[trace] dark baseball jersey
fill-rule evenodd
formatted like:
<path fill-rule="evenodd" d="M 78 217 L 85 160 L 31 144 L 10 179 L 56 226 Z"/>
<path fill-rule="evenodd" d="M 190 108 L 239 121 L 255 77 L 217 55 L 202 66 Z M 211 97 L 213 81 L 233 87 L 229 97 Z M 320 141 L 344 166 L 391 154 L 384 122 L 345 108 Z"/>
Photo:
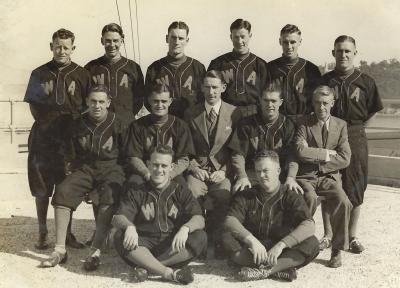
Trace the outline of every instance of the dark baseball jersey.
<path fill-rule="evenodd" d="M 263 89 L 267 83 L 268 76 L 267 63 L 262 59 L 251 53 L 244 55 L 238 55 L 233 52 L 229 52 L 211 61 L 208 70 L 216 70 L 221 72 L 227 85 L 227 89 L 222 95 L 222 99 L 228 103 L 237 106 L 250 106 L 247 112 L 244 110 L 245 116 L 257 113 L 255 107 L 259 102 L 259 98 Z"/>
<path fill-rule="evenodd" d="M 242 155 L 246 159 L 246 169 L 254 169 L 254 165 L 253 160 L 257 152 L 264 150 L 272 150 L 278 153 L 281 163 L 282 170 L 287 170 L 287 162 L 291 160 L 294 152 L 294 147 L 295 125 L 293 121 L 282 114 L 279 114 L 278 119 L 271 124 L 265 124 L 259 114 L 255 114 L 240 121 L 237 128 L 234 132 L 228 146 L 235 153 Z M 241 167 L 239 168 L 244 169 L 245 167 Z"/>
<path fill-rule="evenodd" d="M 333 115 L 342 119 L 348 123 L 348 132 L 351 155 L 350 165 L 342 171 L 343 188 L 355 208 L 363 203 L 364 195 L 368 182 L 368 145 L 365 131 L 364 124 L 372 115 L 384 108 L 383 107 L 375 82 L 371 77 L 357 70 L 346 76 L 341 76 L 334 70 L 325 74 L 322 79 L 323 83 L 327 85 L 335 90 L 335 103 L 332 112 Z"/>
<path fill-rule="evenodd" d="M 63 179 L 64 175 L 64 157 L 62 154 L 62 132 L 69 125 L 73 118 L 78 118 L 83 109 L 84 103 L 90 84 L 89 73 L 84 69 L 73 62 L 64 67 L 59 68 L 53 60 L 33 70 L 31 74 L 25 96 L 24 101 L 30 104 L 31 111 L 35 121 L 30 132 L 28 143 L 29 148 L 28 163 L 28 176 L 31 192 L 33 196 L 48 197 L 52 195 L 54 185 Z"/>
<path fill-rule="evenodd" d="M 300 57 L 295 64 L 289 65 L 283 56 L 268 63 L 269 75 L 269 84 L 279 85 L 282 90 L 283 103 L 280 108 L 280 112 L 285 115 L 305 115 L 311 113 L 312 109 L 312 94 L 321 78 L 321 74 L 317 66 L 310 62 Z"/>
<path fill-rule="evenodd" d="M 137 157 L 145 161 L 150 160 L 150 151 L 158 145 L 169 145 L 173 150 L 175 154 L 175 159 L 190 156 L 194 154 L 194 150 L 189 127 L 184 121 L 172 115 L 168 115 L 168 120 L 163 125 L 156 124 L 153 120 L 152 114 L 149 114 L 132 123 L 129 129 L 129 136 L 126 148 L 126 153 L 127 157 Z"/>
<path fill-rule="evenodd" d="M 167 86 L 171 94 L 173 101 L 169 109 L 169 113 L 183 119 L 184 112 L 187 108 L 191 107 L 198 103 L 203 101 L 201 89 L 202 82 L 205 74 L 205 66 L 197 60 L 187 56 L 185 61 L 179 65 L 175 65 L 173 64 L 176 60 L 169 56 L 167 56 L 154 62 L 148 67 L 146 75 L 146 86 L 157 83 Z"/>
<path fill-rule="evenodd" d="M 156 236 L 162 234 L 169 234 L 174 232 L 178 229 L 195 215 L 202 215 L 202 211 L 198 202 L 186 186 L 172 180 L 166 188 L 160 191 L 153 187 L 152 182 L 147 182 L 128 190 L 121 200 L 120 206 L 115 216 L 121 215 L 125 216 L 128 220 L 134 224 L 139 235 L 144 236 Z"/>
<path fill-rule="evenodd" d="M 110 63 L 108 59 L 104 56 L 91 61 L 84 66 L 90 72 L 92 84 L 101 84 L 105 85 L 109 88 L 112 99 L 111 103 L 110 110 L 116 112 L 119 118 L 126 123 L 130 123 L 135 119 L 134 117 L 141 108 L 143 104 L 144 80 L 140 66 L 135 62 L 122 56 L 116 63 Z"/>

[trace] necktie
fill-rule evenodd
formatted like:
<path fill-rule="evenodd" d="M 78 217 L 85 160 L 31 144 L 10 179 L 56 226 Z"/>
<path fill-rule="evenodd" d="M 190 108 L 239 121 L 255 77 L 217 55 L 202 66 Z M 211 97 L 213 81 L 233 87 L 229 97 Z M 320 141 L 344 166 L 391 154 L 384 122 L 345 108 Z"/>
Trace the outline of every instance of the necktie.
<path fill-rule="evenodd" d="M 328 134 L 327 124 L 325 121 L 322 127 L 322 137 L 323 147 L 325 148 L 327 143 L 325 142 L 327 142 Z"/>
<path fill-rule="evenodd" d="M 217 118 L 217 115 L 213 107 L 210 111 L 209 115 L 208 116 L 209 128 L 208 126 L 209 133 L 210 133 L 214 126 Z"/>

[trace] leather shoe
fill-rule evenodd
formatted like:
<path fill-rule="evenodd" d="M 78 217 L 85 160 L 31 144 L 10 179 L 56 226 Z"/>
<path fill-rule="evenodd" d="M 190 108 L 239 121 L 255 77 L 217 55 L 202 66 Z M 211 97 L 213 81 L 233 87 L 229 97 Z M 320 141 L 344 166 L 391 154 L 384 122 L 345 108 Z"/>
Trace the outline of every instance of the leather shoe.
<path fill-rule="evenodd" d="M 37 243 L 34 245 L 36 249 L 41 250 L 45 250 L 49 248 L 47 233 L 40 233 L 39 236 Z"/>
<path fill-rule="evenodd" d="M 330 247 L 331 247 L 331 239 L 328 238 L 324 236 L 324 237 L 320 239 L 319 244 L 319 250 L 322 251 Z"/>
<path fill-rule="evenodd" d="M 349 250 L 351 253 L 360 254 L 363 250 L 364 252 L 365 248 L 360 242 L 357 238 L 352 238 L 352 239 L 349 246 Z"/>
<path fill-rule="evenodd" d="M 333 268 L 337 268 L 341 266 L 342 266 L 342 264 L 341 251 L 337 249 L 332 249 L 331 259 L 329 261 L 327 265 L 328 267 Z"/>
<path fill-rule="evenodd" d="M 83 266 L 86 271 L 93 271 L 97 270 L 101 262 L 100 263 L 100 258 L 97 256 L 88 256 L 85 260 L 85 261 Z"/>
<path fill-rule="evenodd" d="M 55 267 L 57 265 L 66 263 L 68 256 L 67 252 L 66 252 L 63 254 L 57 251 L 53 251 L 49 258 L 41 263 L 40 267 L 45 268 Z"/>
<path fill-rule="evenodd" d="M 66 240 L 66 246 L 77 249 L 81 249 L 85 248 L 85 245 L 77 240 L 75 236 L 71 233 L 67 235 Z"/>

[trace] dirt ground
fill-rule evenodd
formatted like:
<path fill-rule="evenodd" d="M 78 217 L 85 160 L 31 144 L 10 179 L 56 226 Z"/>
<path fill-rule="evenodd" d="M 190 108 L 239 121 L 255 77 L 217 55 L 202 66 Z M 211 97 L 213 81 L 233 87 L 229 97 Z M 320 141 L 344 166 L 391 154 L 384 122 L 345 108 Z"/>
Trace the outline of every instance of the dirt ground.
<path fill-rule="evenodd" d="M 325 267 L 330 255 L 330 251 L 325 251 L 319 255 L 315 261 L 299 271 L 297 280 L 291 283 L 287 283 L 271 280 L 242 283 L 234 281 L 234 271 L 222 261 L 212 260 L 212 251 L 209 252 L 210 259 L 204 262 L 191 263 L 195 274 L 195 280 L 191 287 L 208 287 L 214 285 L 221 287 L 306 287 L 385 287 L 400 288 L 400 225 L 398 208 L 400 204 L 400 189 L 370 185 L 366 195 L 359 235 L 367 249 L 360 255 L 343 253 L 343 267 L 335 269 Z M 34 199 L 30 197 L 25 174 L 2 175 L 0 179 L 3 188 L 0 197 L 0 287 L 41 287 L 83 287 L 87 288 L 116 287 L 170 287 L 174 285 L 155 278 L 139 284 L 130 283 L 130 269 L 119 258 L 114 250 L 109 251 L 103 255 L 101 267 L 97 272 L 87 273 L 82 270 L 82 262 L 88 252 L 88 249 L 79 250 L 69 249 L 69 259 L 67 264 L 50 269 L 39 269 L 38 265 L 52 249 L 44 252 L 35 250 L 33 244 L 37 237 L 37 226 L 34 207 Z M 94 226 L 91 207 L 85 204 L 80 206 L 74 216 L 73 230 L 80 240 L 88 239 Z M 52 207 L 49 211 L 49 229 L 50 241 L 54 244 L 54 220 Z M 320 211 L 316 211 L 317 235 L 321 237 L 322 229 Z"/>

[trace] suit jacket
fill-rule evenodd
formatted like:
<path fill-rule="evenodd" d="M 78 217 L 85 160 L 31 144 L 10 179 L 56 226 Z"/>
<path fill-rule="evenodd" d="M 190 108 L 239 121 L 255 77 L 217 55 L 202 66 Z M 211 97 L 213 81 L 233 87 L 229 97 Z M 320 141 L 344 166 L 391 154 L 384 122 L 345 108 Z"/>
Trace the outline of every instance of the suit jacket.
<path fill-rule="evenodd" d="M 214 145 L 211 147 L 209 140 L 206 122 L 207 114 L 204 103 L 199 104 L 190 109 L 186 110 L 185 115 L 185 119 L 189 125 L 191 132 L 195 149 L 195 158 L 191 160 L 188 170 L 192 170 L 196 167 L 207 170 L 227 170 L 228 161 L 230 160 L 230 151 L 227 146 L 228 141 L 230 138 L 236 124 L 241 117 L 240 110 L 236 107 L 223 101 L 222 101 L 216 126 Z"/>
<path fill-rule="evenodd" d="M 295 144 L 297 155 L 299 162 L 299 169 L 298 178 L 313 178 L 319 175 L 331 174 L 336 180 L 340 179 L 339 170 L 348 166 L 350 162 L 351 152 L 348 140 L 347 126 L 346 122 L 338 118 L 331 116 L 330 119 L 328 131 L 328 137 L 326 143 L 326 148 L 323 147 L 322 138 L 321 127 L 315 114 L 306 115 L 300 120 L 300 124 L 296 133 Z M 337 155 L 330 155 L 330 161 L 326 162 L 327 149 L 336 151 Z"/>

